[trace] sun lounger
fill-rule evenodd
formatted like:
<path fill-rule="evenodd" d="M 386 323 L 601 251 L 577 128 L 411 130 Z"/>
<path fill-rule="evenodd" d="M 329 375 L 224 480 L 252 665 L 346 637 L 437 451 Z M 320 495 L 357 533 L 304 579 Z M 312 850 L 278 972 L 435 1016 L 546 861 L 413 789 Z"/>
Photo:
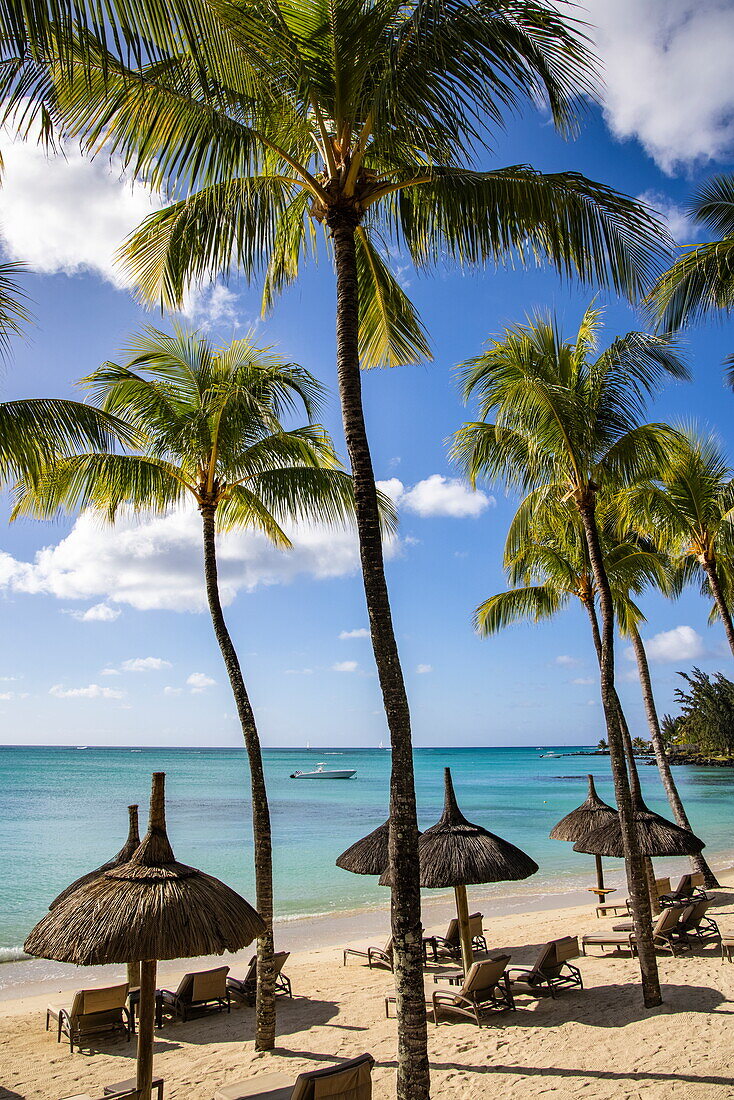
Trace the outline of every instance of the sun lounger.
<path fill-rule="evenodd" d="M 250 961 L 248 970 L 243 980 L 228 975 L 226 982 L 227 987 L 231 995 L 236 999 L 248 1004 L 253 1004 L 256 996 L 257 957 L 255 954 Z M 273 955 L 275 971 L 275 992 L 284 994 L 292 998 L 291 981 L 281 970 L 289 956 L 290 952 L 278 952 Z"/>
<path fill-rule="evenodd" d="M 431 1000 L 434 1022 L 438 1024 L 439 1014 L 443 1012 L 449 1014 L 454 1013 L 472 1020 L 481 1026 L 483 1019 L 499 1011 L 516 1010 L 509 981 L 506 971 L 506 967 L 511 955 L 502 955 L 473 963 L 459 989 L 440 988 L 433 991 Z"/>
<path fill-rule="evenodd" d="M 445 937 L 437 936 L 424 937 L 424 954 L 427 949 L 431 949 L 434 959 L 448 957 L 452 959 L 461 959 L 461 947 L 459 925 L 458 918 L 451 918 Z M 487 946 L 483 931 L 483 914 L 476 913 L 469 916 L 469 931 L 473 950 L 487 951 Z"/>
<path fill-rule="evenodd" d="M 392 937 L 390 937 L 386 944 L 384 949 L 373 946 L 369 947 L 365 950 L 350 948 L 343 949 L 343 965 L 346 965 L 348 956 L 351 956 L 366 959 L 369 967 L 384 967 L 392 971 L 393 969 L 393 956 Z"/>
<path fill-rule="evenodd" d="M 704 888 L 705 880 L 702 872 L 683 874 L 675 890 L 663 894 L 660 898 L 661 905 L 666 906 L 684 905 L 694 900 L 709 900 Z"/>
<path fill-rule="evenodd" d="M 512 968 L 507 972 L 511 986 L 524 985 L 532 992 L 540 993 L 549 992 L 551 997 L 555 997 L 555 989 L 576 986 L 583 988 L 583 980 L 580 970 L 568 961 L 581 955 L 577 937 L 563 937 L 549 942 L 542 947 L 534 964 L 530 969 Z"/>
<path fill-rule="evenodd" d="M 229 967 L 225 966 L 198 972 L 190 972 L 184 975 L 176 991 L 162 989 L 157 991 L 156 995 L 161 1021 L 165 1018 L 185 1020 L 210 1011 L 230 1010 L 230 994 L 226 984 Z"/>
<path fill-rule="evenodd" d="M 629 914 L 632 910 L 631 899 L 627 898 L 624 902 L 612 903 L 605 903 L 601 904 L 596 907 L 596 913 L 597 917 L 602 917 L 611 914 L 615 916 L 620 912 Z M 661 907 L 664 905 L 663 898 L 669 895 L 670 891 L 670 877 L 664 877 L 655 879 L 655 887 L 656 895 Z"/>
<path fill-rule="evenodd" d="M 678 934 L 702 942 L 712 941 L 721 942 L 721 933 L 717 923 L 713 918 L 705 916 L 712 903 L 710 899 L 701 899 L 683 909 L 680 914 L 678 923 L 674 931 Z"/>
<path fill-rule="evenodd" d="M 618 949 L 626 948 L 636 955 L 637 948 L 634 930 L 630 928 L 630 922 L 625 922 L 625 926 L 619 926 L 606 933 L 587 934 L 582 937 L 581 944 L 584 955 L 588 946 L 612 946 Z M 681 913 L 675 909 L 668 908 L 663 910 L 657 919 L 652 930 L 653 943 L 656 948 L 670 951 L 673 955 L 677 954 L 675 938 L 674 934 Z"/>
<path fill-rule="evenodd" d="M 61 1041 L 62 1034 L 67 1035 L 72 1054 L 75 1045 L 79 1048 L 87 1044 L 87 1040 L 105 1035 L 124 1033 L 128 1042 L 132 1032 L 132 1020 L 126 1004 L 128 993 L 128 982 L 116 986 L 75 991 L 70 1007 L 48 1005 L 46 1013 L 46 1031 L 54 1019 L 57 1023 L 57 1042 Z"/>
<path fill-rule="evenodd" d="M 107 1094 L 93 1096 L 86 1093 L 76 1094 L 59 1099 L 62 1100 L 111 1100 Z M 114 1093 L 114 1100 L 137 1100 L 138 1096 L 138 1089 L 133 1089 L 124 1093 Z"/>
<path fill-rule="evenodd" d="M 276 1073 L 266 1074 L 224 1086 L 215 1093 L 214 1100 L 328 1100 L 371 1100 L 372 1094 L 371 1072 L 375 1061 L 370 1054 L 364 1054 L 359 1057 L 325 1068 L 301 1073 L 294 1082 L 288 1074 Z"/>

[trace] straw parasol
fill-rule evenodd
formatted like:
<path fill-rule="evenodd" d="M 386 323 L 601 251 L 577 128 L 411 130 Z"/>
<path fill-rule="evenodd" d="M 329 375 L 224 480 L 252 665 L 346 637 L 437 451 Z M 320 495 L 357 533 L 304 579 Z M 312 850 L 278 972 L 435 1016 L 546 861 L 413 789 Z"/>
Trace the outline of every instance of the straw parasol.
<path fill-rule="evenodd" d="M 705 844 L 692 833 L 667 820 L 649 809 L 640 797 L 633 802 L 633 815 L 641 856 L 683 856 L 700 853 Z M 617 813 L 613 818 L 578 840 L 574 845 L 574 851 L 618 858 L 624 858 L 621 821 Z"/>
<path fill-rule="evenodd" d="M 466 885 L 522 880 L 538 871 L 538 865 L 519 848 L 466 819 L 458 808 L 449 767 L 444 770 L 445 794 L 443 814 L 437 823 L 422 834 L 419 843 L 420 869 L 420 885 L 424 888 L 454 888 L 464 967 L 467 974 L 473 960 L 469 924 L 469 917 Z M 382 884 L 389 884 L 389 875 L 386 871 L 381 880 Z"/>
<path fill-rule="evenodd" d="M 243 948 L 266 929 L 260 915 L 239 895 L 217 879 L 176 861 L 166 833 L 164 789 L 165 773 L 153 773 L 148 835 L 129 861 L 95 877 L 56 905 L 33 929 L 23 947 L 28 954 L 81 965 L 141 961 L 141 977 L 137 1061 L 137 1100 L 150 1100 L 151 1091 L 156 975 L 156 960 L 218 954 Z"/>
<path fill-rule="evenodd" d="M 589 792 L 585 801 L 559 821 L 549 834 L 551 839 L 573 842 L 581 840 L 596 829 L 611 823 L 618 817 L 617 811 L 600 799 L 596 792 L 593 775 L 588 775 Z M 597 891 L 602 898 L 606 892 L 601 854 L 594 853 L 596 863 Z"/>
<path fill-rule="evenodd" d="M 129 828 L 127 840 L 118 853 L 108 861 L 95 870 L 89 872 L 77 879 L 64 889 L 49 905 L 49 909 L 52 909 L 80 887 L 93 880 L 101 874 L 122 864 L 128 862 L 140 844 L 138 825 L 138 804 L 128 806 Z"/>
<path fill-rule="evenodd" d="M 335 862 L 338 867 L 356 874 L 382 876 L 386 871 L 389 864 L 389 819 L 369 834 L 353 844 L 338 857 Z"/>

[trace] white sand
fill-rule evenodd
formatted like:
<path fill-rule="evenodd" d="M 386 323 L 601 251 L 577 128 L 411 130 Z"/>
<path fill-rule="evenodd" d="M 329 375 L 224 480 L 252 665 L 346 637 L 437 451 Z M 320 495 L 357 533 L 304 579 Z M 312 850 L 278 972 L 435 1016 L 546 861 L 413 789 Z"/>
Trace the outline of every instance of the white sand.
<path fill-rule="evenodd" d="M 581 958 L 585 989 L 560 992 L 556 1000 L 518 996 L 518 1012 L 499 1015 L 481 1029 L 468 1022 L 428 1023 L 433 1097 L 478 1100 L 485 1097 L 524 1100 L 550 1094 L 557 1100 L 579 1096 L 589 1100 L 734 1098 L 734 964 L 722 963 L 717 946 L 707 945 L 675 958 L 659 957 L 664 1006 L 650 1011 L 642 1006 L 637 963 L 628 956 Z M 169 1024 L 156 1033 L 155 1072 L 165 1078 L 167 1099 L 210 1100 L 218 1085 L 276 1070 L 292 1074 L 367 1051 L 376 1058 L 374 1100 L 394 1097 L 395 1020 L 385 1020 L 384 996 L 392 990 L 392 974 L 354 963 L 342 968 L 340 950 L 333 944 L 293 952 L 286 969 L 293 982 L 294 1001 L 278 998 L 278 1049 L 259 1056 L 253 1049 L 253 1009 L 243 1008 L 183 1024 Z M 57 1045 L 53 1033 L 44 1031 L 45 1003 L 68 1001 L 68 977 L 49 991 L 15 986 L 16 997 L 0 1003 L 0 1095 L 5 1100 L 49 1100 L 81 1092 L 100 1095 L 103 1085 L 134 1074 L 135 1043 L 104 1042 L 93 1052 L 69 1054 L 68 1044 Z M 491 953 L 511 952 L 513 965 L 531 963 L 540 944 L 555 936 L 601 930 L 614 922 L 597 920 L 590 905 L 497 916 L 484 920 Z M 388 914 L 374 913 L 351 918 L 346 926 L 330 921 L 331 935 L 348 927 L 354 944 L 385 941 Z M 723 931 L 734 933 L 734 879 L 729 875 L 712 911 Z M 423 920 L 431 930 L 440 931 L 447 907 L 429 907 Z M 82 974 L 97 983 L 123 971 L 111 967 L 100 973 L 76 972 L 76 987 Z M 167 965 L 161 985 L 174 986 L 184 965 Z M 244 972 L 245 958 L 228 960 L 235 974 Z M 430 967 L 426 974 L 427 995 L 434 987 L 432 975 L 442 968 Z"/>

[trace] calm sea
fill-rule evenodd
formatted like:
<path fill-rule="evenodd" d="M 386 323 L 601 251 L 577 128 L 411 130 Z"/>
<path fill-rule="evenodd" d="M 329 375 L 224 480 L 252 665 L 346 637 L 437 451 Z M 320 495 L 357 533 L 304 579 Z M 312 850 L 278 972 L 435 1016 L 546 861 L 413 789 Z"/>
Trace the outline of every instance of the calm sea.
<path fill-rule="evenodd" d="M 250 899 L 254 898 L 247 760 L 241 750 L 146 749 L 0 748 L 0 958 L 17 958 L 19 945 L 55 895 L 74 878 L 108 860 L 121 846 L 126 835 L 128 802 L 141 803 L 141 832 L 145 827 L 151 771 L 166 771 L 169 833 L 178 858 L 220 877 Z M 320 749 L 310 751 L 268 750 L 264 753 L 273 824 L 277 915 L 281 919 L 383 905 L 389 895 L 372 879 L 336 869 L 334 860 L 343 849 L 386 819 L 391 755 L 386 750 Z M 547 839 L 554 822 L 586 797 L 585 774 L 593 771 L 601 797 L 614 801 L 607 758 L 571 755 L 573 748 L 535 748 L 418 749 L 415 753 L 416 784 L 421 828 L 434 824 L 442 809 L 443 766 L 451 766 L 459 802 L 467 817 L 518 845 L 536 860 L 541 870 L 525 884 L 507 884 L 507 893 L 560 894 L 589 884 L 589 858 L 573 853 L 571 845 Z M 734 771 L 677 766 L 675 775 L 694 830 L 704 839 L 714 868 L 731 867 L 734 854 Z M 348 781 L 294 781 L 288 777 L 297 768 L 308 770 L 322 760 L 333 767 L 356 767 L 357 777 Z M 650 807 L 669 815 L 656 769 L 642 766 L 641 779 Z M 684 871 L 685 862 L 661 861 L 661 871 Z M 542 751 L 560 755 L 542 758 Z"/>

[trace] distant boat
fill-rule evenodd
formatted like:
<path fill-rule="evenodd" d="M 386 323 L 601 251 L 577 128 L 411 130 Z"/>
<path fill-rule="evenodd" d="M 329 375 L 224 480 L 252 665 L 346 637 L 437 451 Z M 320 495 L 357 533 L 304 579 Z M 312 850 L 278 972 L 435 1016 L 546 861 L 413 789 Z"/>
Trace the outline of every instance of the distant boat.
<path fill-rule="evenodd" d="M 307 741 L 306 744 L 306 749 L 307 751 L 311 751 L 310 741 Z"/>
<path fill-rule="evenodd" d="M 325 763 L 318 763 L 316 770 L 306 772 L 298 770 L 291 774 L 290 778 L 319 779 L 348 779 L 352 777 L 356 774 L 356 769 L 334 770 L 325 770 Z"/>
<path fill-rule="evenodd" d="M 79 750 L 85 750 L 89 747 L 87 746 L 76 746 L 76 749 Z"/>
<path fill-rule="evenodd" d="M 544 753 L 541 753 L 541 758 L 549 758 L 547 757 L 555 758 L 561 756 L 565 754 L 559 754 L 552 752 L 548 752 Z"/>
<path fill-rule="evenodd" d="M 384 748 L 383 741 L 381 740 L 378 747 L 381 751 Z"/>

